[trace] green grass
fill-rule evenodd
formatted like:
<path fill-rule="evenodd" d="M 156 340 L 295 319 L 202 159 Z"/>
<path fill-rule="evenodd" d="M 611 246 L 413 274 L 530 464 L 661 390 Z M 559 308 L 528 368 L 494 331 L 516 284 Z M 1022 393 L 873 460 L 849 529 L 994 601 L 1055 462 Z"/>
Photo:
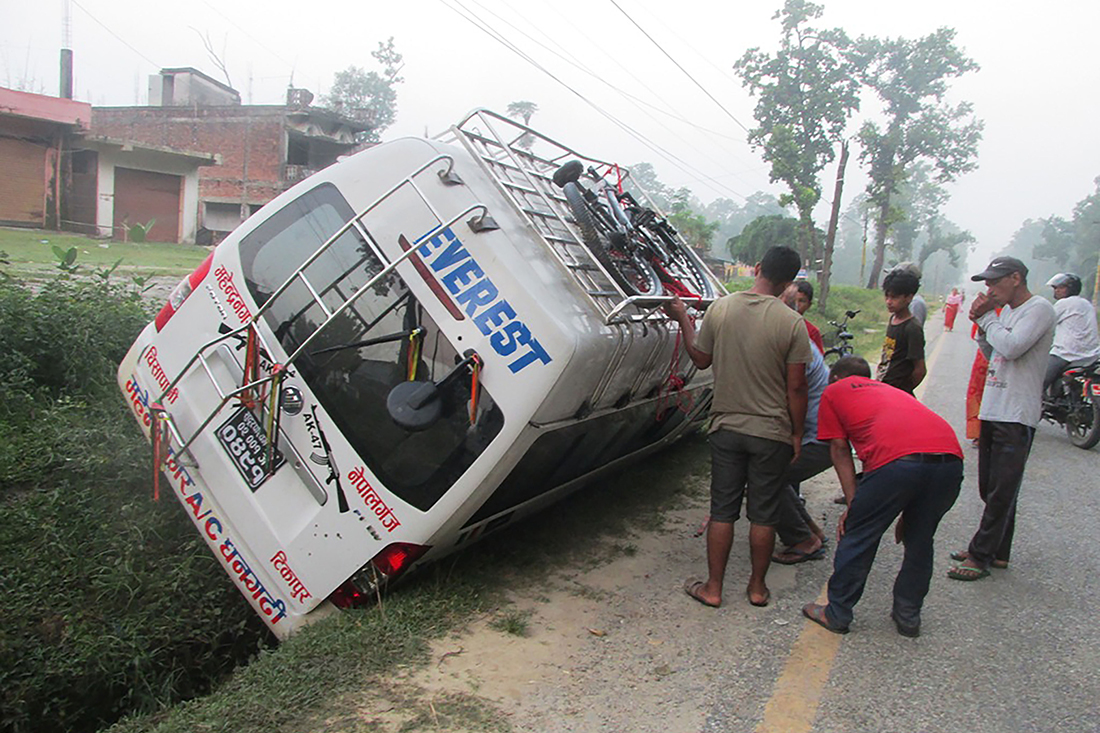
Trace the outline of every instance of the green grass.
<path fill-rule="evenodd" d="M 488 626 L 500 632 L 520 637 L 527 637 L 530 632 L 530 611 L 524 611 L 514 608 L 510 608 L 500 611 Z"/>
<path fill-rule="evenodd" d="M 841 321 L 846 310 L 861 310 L 859 314 L 849 322 L 849 330 L 855 337 L 852 342 L 855 353 L 863 357 L 873 364 L 877 362 L 880 354 L 888 316 L 881 290 L 869 290 L 858 286 L 831 285 L 826 311 L 819 310 L 817 300 L 806 315 L 807 319 L 820 329 L 827 347 L 832 346 L 832 337 L 836 330 L 829 321 Z M 725 285 L 730 292 L 744 291 L 752 286 L 752 278 L 736 278 Z"/>
<path fill-rule="evenodd" d="M 6 253 L 7 264 L 0 267 L 12 277 L 23 279 L 35 279 L 56 274 L 59 259 L 53 250 L 54 245 L 66 251 L 73 247 L 77 249 L 77 265 L 85 272 L 108 268 L 121 258 L 119 272 L 144 275 L 183 276 L 193 271 L 210 252 L 207 248 L 191 245 L 163 243 L 125 243 L 45 230 L 8 228 L 0 227 L 0 252 Z"/>
<path fill-rule="evenodd" d="M 889 315 L 887 311 L 881 290 L 870 290 L 862 287 L 845 285 L 832 285 L 830 290 L 826 311 L 820 311 L 816 301 L 806 315 L 811 322 L 820 329 L 827 347 L 832 346 L 832 337 L 836 330 L 829 321 L 841 321 L 846 310 L 860 310 L 859 314 L 849 321 L 848 329 L 855 337 L 852 342 L 855 353 L 863 357 L 873 364 L 879 359 Z"/>

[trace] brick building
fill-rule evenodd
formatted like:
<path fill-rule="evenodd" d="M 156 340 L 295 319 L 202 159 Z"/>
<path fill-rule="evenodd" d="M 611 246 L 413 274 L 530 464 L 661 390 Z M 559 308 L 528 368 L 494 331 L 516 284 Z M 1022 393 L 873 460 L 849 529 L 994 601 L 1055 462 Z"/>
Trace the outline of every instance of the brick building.
<path fill-rule="evenodd" d="M 237 91 L 192 68 L 163 69 L 150 79 L 149 107 L 93 107 L 92 112 L 92 134 L 109 139 L 135 141 L 162 149 L 201 151 L 219 156 L 220 165 L 200 168 L 198 190 L 199 243 L 217 241 L 275 196 L 307 176 L 357 149 L 359 135 L 370 130 L 371 126 L 327 110 L 311 107 L 312 95 L 305 90 L 289 89 L 286 105 L 242 105 Z"/>

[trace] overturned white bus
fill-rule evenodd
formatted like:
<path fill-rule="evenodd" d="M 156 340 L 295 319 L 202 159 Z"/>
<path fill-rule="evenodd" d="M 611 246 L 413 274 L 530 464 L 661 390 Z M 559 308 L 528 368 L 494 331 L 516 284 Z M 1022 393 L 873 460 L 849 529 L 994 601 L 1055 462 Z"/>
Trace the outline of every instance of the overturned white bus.
<path fill-rule="evenodd" d="M 276 635 L 283 639 L 328 601 L 341 605 L 370 597 L 381 585 L 549 503 L 607 468 L 667 445 L 705 417 L 710 401 L 710 373 L 695 371 L 659 306 L 672 294 L 692 299 L 699 309 L 724 291 L 661 216 L 625 193 L 626 172 L 580 155 L 534 131 L 487 111 L 476 111 L 438 139 L 398 139 L 349 157 L 289 189 L 240 226 L 174 292 L 154 322 L 146 327 L 119 368 L 119 385 L 153 445 L 156 480 L 170 487 L 234 582 Z M 593 179 L 614 170 L 616 185 L 592 192 L 577 183 L 586 164 Z M 650 244 L 626 253 L 639 212 L 646 212 Z M 683 268 L 659 257 L 675 250 Z"/>

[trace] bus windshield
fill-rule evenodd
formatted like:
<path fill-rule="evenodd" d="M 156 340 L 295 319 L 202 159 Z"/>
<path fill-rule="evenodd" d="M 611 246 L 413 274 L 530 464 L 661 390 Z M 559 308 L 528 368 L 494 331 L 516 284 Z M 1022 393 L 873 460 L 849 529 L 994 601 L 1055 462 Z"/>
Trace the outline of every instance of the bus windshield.
<path fill-rule="evenodd" d="M 488 392 L 479 387 L 476 414 L 471 418 L 468 407 L 472 386 L 469 374 L 450 381 L 440 391 L 443 415 L 427 430 L 411 432 L 397 425 L 387 412 L 386 399 L 395 385 L 412 380 L 439 382 L 462 358 L 394 272 L 362 295 L 324 328 L 293 364 L 335 424 L 387 489 L 420 510 L 427 511 L 473 463 L 503 427 L 503 414 Z M 333 185 L 323 183 L 290 203 L 239 242 L 245 284 L 259 306 L 264 304 L 286 279 L 355 213 Z M 352 227 L 304 271 L 330 311 L 335 311 L 385 266 L 358 228 Z M 264 317 L 288 355 L 325 323 L 325 315 L 305 286 L 298 279 L 270 305 Z"/>

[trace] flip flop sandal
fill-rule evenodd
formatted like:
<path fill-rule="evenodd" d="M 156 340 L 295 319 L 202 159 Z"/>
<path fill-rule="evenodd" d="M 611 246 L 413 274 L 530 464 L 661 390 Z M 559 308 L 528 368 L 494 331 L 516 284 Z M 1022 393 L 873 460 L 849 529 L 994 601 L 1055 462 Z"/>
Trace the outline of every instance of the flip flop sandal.
<path fill-rule="evenodd" d="M 695 601 L 707 607 L 716 608 L 720 607 L 720 603 L 714 603 L 710 602 L 698 595 L 698 589 L 706 583 L 700 580 L 689 579 L 684 586 L 684 592 Z"/>
<path fill-rule="evenodd" d="M 829 621 L 825 613 L 825 606 L 817 604 L 811 603 L 803 606 L 802 613 L 806 618 L 810 620 L 829 631 L 838 634 L 846 634 L 850 631 L 848 627 L 840 627 L 832 625 Z"/>
<path fill-rule="evenodd" d="M 948 570 L 947 575 L 949 578 L 961 581 L 976 581 L 984 578 L 990 576 L 990 570 L 983 568 L 974 568 L 967 566 L 955 566 Z"/>
<path fill-rule="evenodd" d="M 773 555 L 772 560 L 779 564 L 788 565 L 792 565 L 814 560 L 822 559 L 825 555 L 825 547 L 821 547 L 811 552 L 807 552 L 794 549 L 789 549 L 777 554 Z"/>
<path fill-rule="evenodd" d="M 951 559 L 959 562 L 963 562 L 970 558 L 967 551 L 953 551 L 950 555 Z M 991 561 L 991 567 L 998 569 L 1007 569 L 1009 565 L 1009 562 L 1004 560 L 995 559 Z"/>

